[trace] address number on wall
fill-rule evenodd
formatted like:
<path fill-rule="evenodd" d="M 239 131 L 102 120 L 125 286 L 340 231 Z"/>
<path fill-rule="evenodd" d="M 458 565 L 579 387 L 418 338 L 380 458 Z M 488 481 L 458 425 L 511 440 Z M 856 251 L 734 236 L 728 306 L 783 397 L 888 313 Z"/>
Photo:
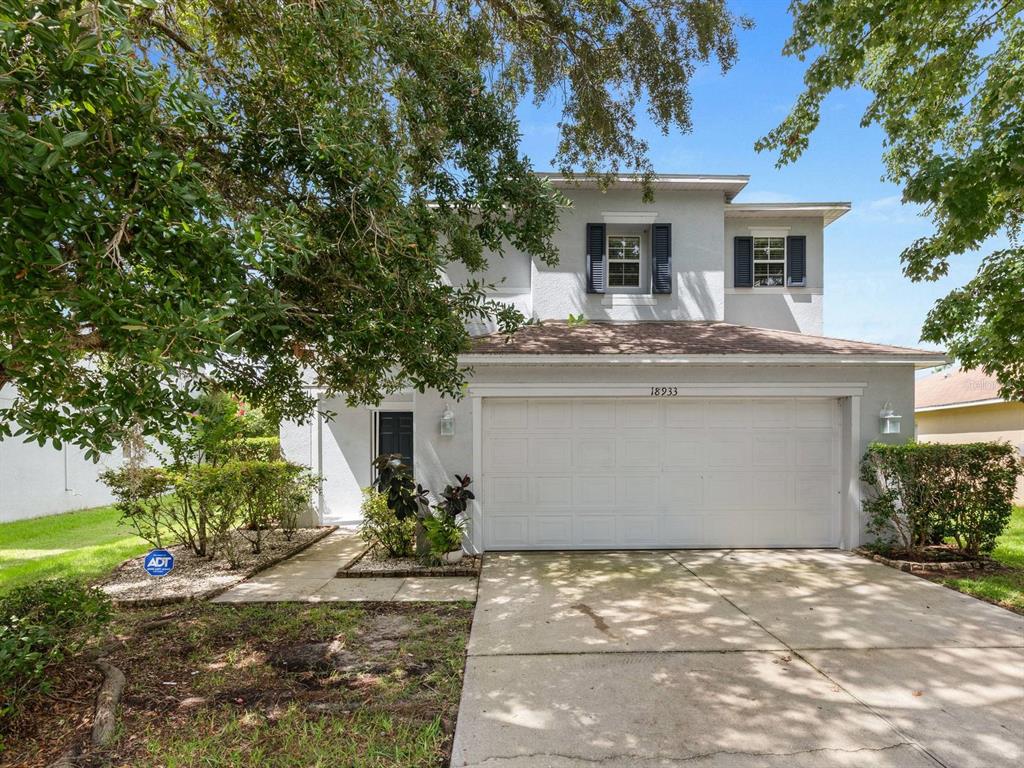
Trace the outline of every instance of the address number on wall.
<path fill-rule="evenodd" d="M 650 392 L 650 397 L 676 397 L 679 393 L 678 387 L 651 387 Z"/>

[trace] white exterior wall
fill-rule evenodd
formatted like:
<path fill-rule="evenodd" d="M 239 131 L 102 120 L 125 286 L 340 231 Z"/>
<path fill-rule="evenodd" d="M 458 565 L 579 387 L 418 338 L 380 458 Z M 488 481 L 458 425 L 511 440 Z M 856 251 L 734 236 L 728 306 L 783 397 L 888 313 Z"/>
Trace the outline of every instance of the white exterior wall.
<path fill-rule="evenodd" d="M 85 458 L 84 450 L 66 444 L 59 450 L 49 444 L 25 443 L 23 436 L 0 440 L 0 523 L 50 515 L 110 504 L 114 497 L 98 477 L 104 470 L 118 468 L 124 462 L 120 452 L 104 456 L 96 463 Z M 0 396 L 0 404 L 7 408 L 14 399 L 14 389 L 9 384 Z"/>
<path fill-rule="evenodd" d="M 777 329 L 821 336 L 823 328 L 824 260 L 823 255 L 824 225 L 822 219 L 812 218 L 773 219 L 730 217 L 725 219 L 725 242 L 726 256 L 724 264 L 725 294 L 725 321 L 736 324 Z M 788 229 L 788 235 L 804 235 L 807 239 L 807 286 L 799 288 L 777 287 L 733 288 L 733 239 L 737 236 L 748 236 L 754 231 L 764 229 Z"/>
<path fill-rule="evenodd" d="M 640 190 L 613 189 L 606 193 L 595 190 L 569 190 L 574 205 L 563 212 L 554 243 L 560 255 L 560 263 L 553 267 L 537 262 L 533 266 L 533 311 L 538 319 L 565 319 L 570 314 L 582 314 L 590 320 L 722 320 L 724 316 L 723 247 L 724 196 L 722 192 L 657 192 L 653 203 L 643 203 Z M 672 260 L 673 286 L 671 294 L 654 294 L 652 306 L 611 306 L 611 291 L 603 295 L 587 293 L 585 237 L 586 223 L 603 223 L 602 212 L 657 212 L 655 223 L 670 223 L 672 227 Z M 649 247 L 649 226 L 642 227 L 648 241 L 644 243 L 642 285 L 649 285 L 650 252 Z M 609 225 L 609 232 L 635 230 L 634 225 Z"/>

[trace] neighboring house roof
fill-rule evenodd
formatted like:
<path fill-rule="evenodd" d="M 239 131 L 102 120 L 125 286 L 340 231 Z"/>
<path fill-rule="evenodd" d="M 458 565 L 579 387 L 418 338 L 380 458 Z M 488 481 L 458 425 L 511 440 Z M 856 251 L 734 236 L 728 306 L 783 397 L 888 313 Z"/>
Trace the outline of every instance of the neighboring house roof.
<path fill-rule="evenodd" d="M 980 369 L 968 371 L 960 369 L 942 371 L 918 380 L 915 386 L 915 411 L 958 406 L 959 407 L 1004 402 L 999 393 L 999 384 L 997 380 Z"/>
<path fill-rule="evenodd" d="M 801 356 L 839 361 L 878 360 L 923 363 L 945 360 L 942 352 L 861 342 L 711 321 L 683 321 L 669 322 L 643 321 L 616 323 L 608 322 L 588 322 L 576 325 L 561 321 L 547 321 L 522 328 L 509 338 L 498 332 L 476 338 L 467 359 L 477 358 L 482 362 L 499 355 L 540 356 L 604 356 L 692 358 L 787 358 L 781 362 L 792 362 Z"/>
<path fill-rule="evenodd" d="M 730 201 L 745 187 L 749 180 L 749 175 L 689 174 L 656 174 L 650 184 L 654 190 L 707 190 L 724 192 L 726 201 Z M 585 188 L 600 188 L 603 180 L 600 176 L 581 174 L 570 177 L 560 173 L 538 172 L 537 176 L 546 179 L 556 188 L 562 189 Z M 633 175 L 622 175 L 614 177 L 615 188 L 637 189 L 642 186 L 641 177 Z"/>

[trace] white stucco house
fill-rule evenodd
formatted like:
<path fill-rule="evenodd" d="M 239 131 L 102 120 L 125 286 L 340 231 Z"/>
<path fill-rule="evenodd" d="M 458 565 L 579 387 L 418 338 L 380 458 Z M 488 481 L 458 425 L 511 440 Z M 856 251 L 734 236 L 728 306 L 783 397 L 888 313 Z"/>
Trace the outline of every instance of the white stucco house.
<path fill-rule="evenodd" d="M 476 495 L 468 538 L 473 549 L 486 550 L 724 547 L 855 547 L 863 538 L 858 461 L 870 441 L 911 439 L 915 369 L 945 362 L 942 353 L 822 337 L 826 228 L 850 209 L 849 203 L 734 203 L 748 176 L 667 175 L 656 178 L 654 202 L 644 203 L 639 185 L 625 178 L 603 193 L 593 181 L 570 181 L 550 174 L 550 181 L 570 198 L 556 237 L 561 262 L 552 268 L 512 249 L 492 260 L 485 280 L 500 284 L 498 295 L 537 321 L 507 341 L 483 330 L 462 360 L 474 370 L 465 398 L 452 402 L 435 393 L 403 393 L 372 408 L 347 408 L 342 399 L 320 403 L 337 417 L 282 427 L 282 445 L 289 458 L 306 463 L 324 478 L 315 509 L 323 522 L 353 522 L 359 515 L 360 489 L 371 483 L 371 459 L 380 452 L 400 452 L 412 462 L 417 480 L 437 492 L 457 473 L 472 475 Z M 905 417 L 902 433 L 881 435 L 880 413 L 884 407 Z M 454 434 L 441 435 L 441 419 L 448 409 L 454 417 Z M 456 283 L 467 276 L 454 268 L 447 276 Z M 865 297 L 865 312 L 885 312 Z M 566 322 L 570 315 L 586 317 L 586 323 Z"/>

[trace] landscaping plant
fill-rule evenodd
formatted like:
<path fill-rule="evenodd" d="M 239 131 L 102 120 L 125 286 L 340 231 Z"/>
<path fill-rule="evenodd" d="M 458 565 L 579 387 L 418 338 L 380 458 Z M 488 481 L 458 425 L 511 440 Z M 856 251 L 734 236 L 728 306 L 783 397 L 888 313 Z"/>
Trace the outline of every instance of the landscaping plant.
<path fill-rule="evenodd" d="M 48 674 L 52 666 L 77 650 L 86 642 L 97 635 L 111 618 L 109 598 L 100 590 L 84 586 L 73 580 L 60 579 L 41 581 L 17 588 L 0 599 L 0 721 L 16 712 L 25 695 L 37 691 L 47 691 L 50 686 Z M 0 748 L 4 744 L 0 727 Z"/>
<path fill-rule="evenodd" d="M 970 558 L 989 551 L 1009 522 L 1016 482 L 1024 467 L 1015 449 L 1006 443 L 975 443 L 955 445 L 928 443 L 909 443 L 900 445 L 872 444 L 861 462 L 861 480 L 873 490 L 862 505 L 869 518 L 869 530 L 884 540 L 895 537 L 900 547 L 916 556 L 931 542 L 950 539 Z"/>
<path fill-rule="evenodd" d="M 389 506 L 387 496 L 372 487 L 363 490 L 363 501 L 361 507 L 362 521 L 359 528 L 360 535 L 367 544 L 389 558 L 400 558 L 411 557 L 414 552 L 416 529 L 416 519 L 412 517 L 398 518 Z"/>
<path fill-rule="evenodd" d="M 425 532 L 430 546 L 430 553 L 433 559 L 438 560 L 446 553 L 461 549 L 465 526 L 465 517 L 469 502 L 475 498 L 475 494 L 469 490 L 471 479 L 468 475 L 462 476 L 455 474 L 457 483 L 447 485 L 442 493 L 442 499 L 434 508 L 434 513 L 424 519 Z"/>

